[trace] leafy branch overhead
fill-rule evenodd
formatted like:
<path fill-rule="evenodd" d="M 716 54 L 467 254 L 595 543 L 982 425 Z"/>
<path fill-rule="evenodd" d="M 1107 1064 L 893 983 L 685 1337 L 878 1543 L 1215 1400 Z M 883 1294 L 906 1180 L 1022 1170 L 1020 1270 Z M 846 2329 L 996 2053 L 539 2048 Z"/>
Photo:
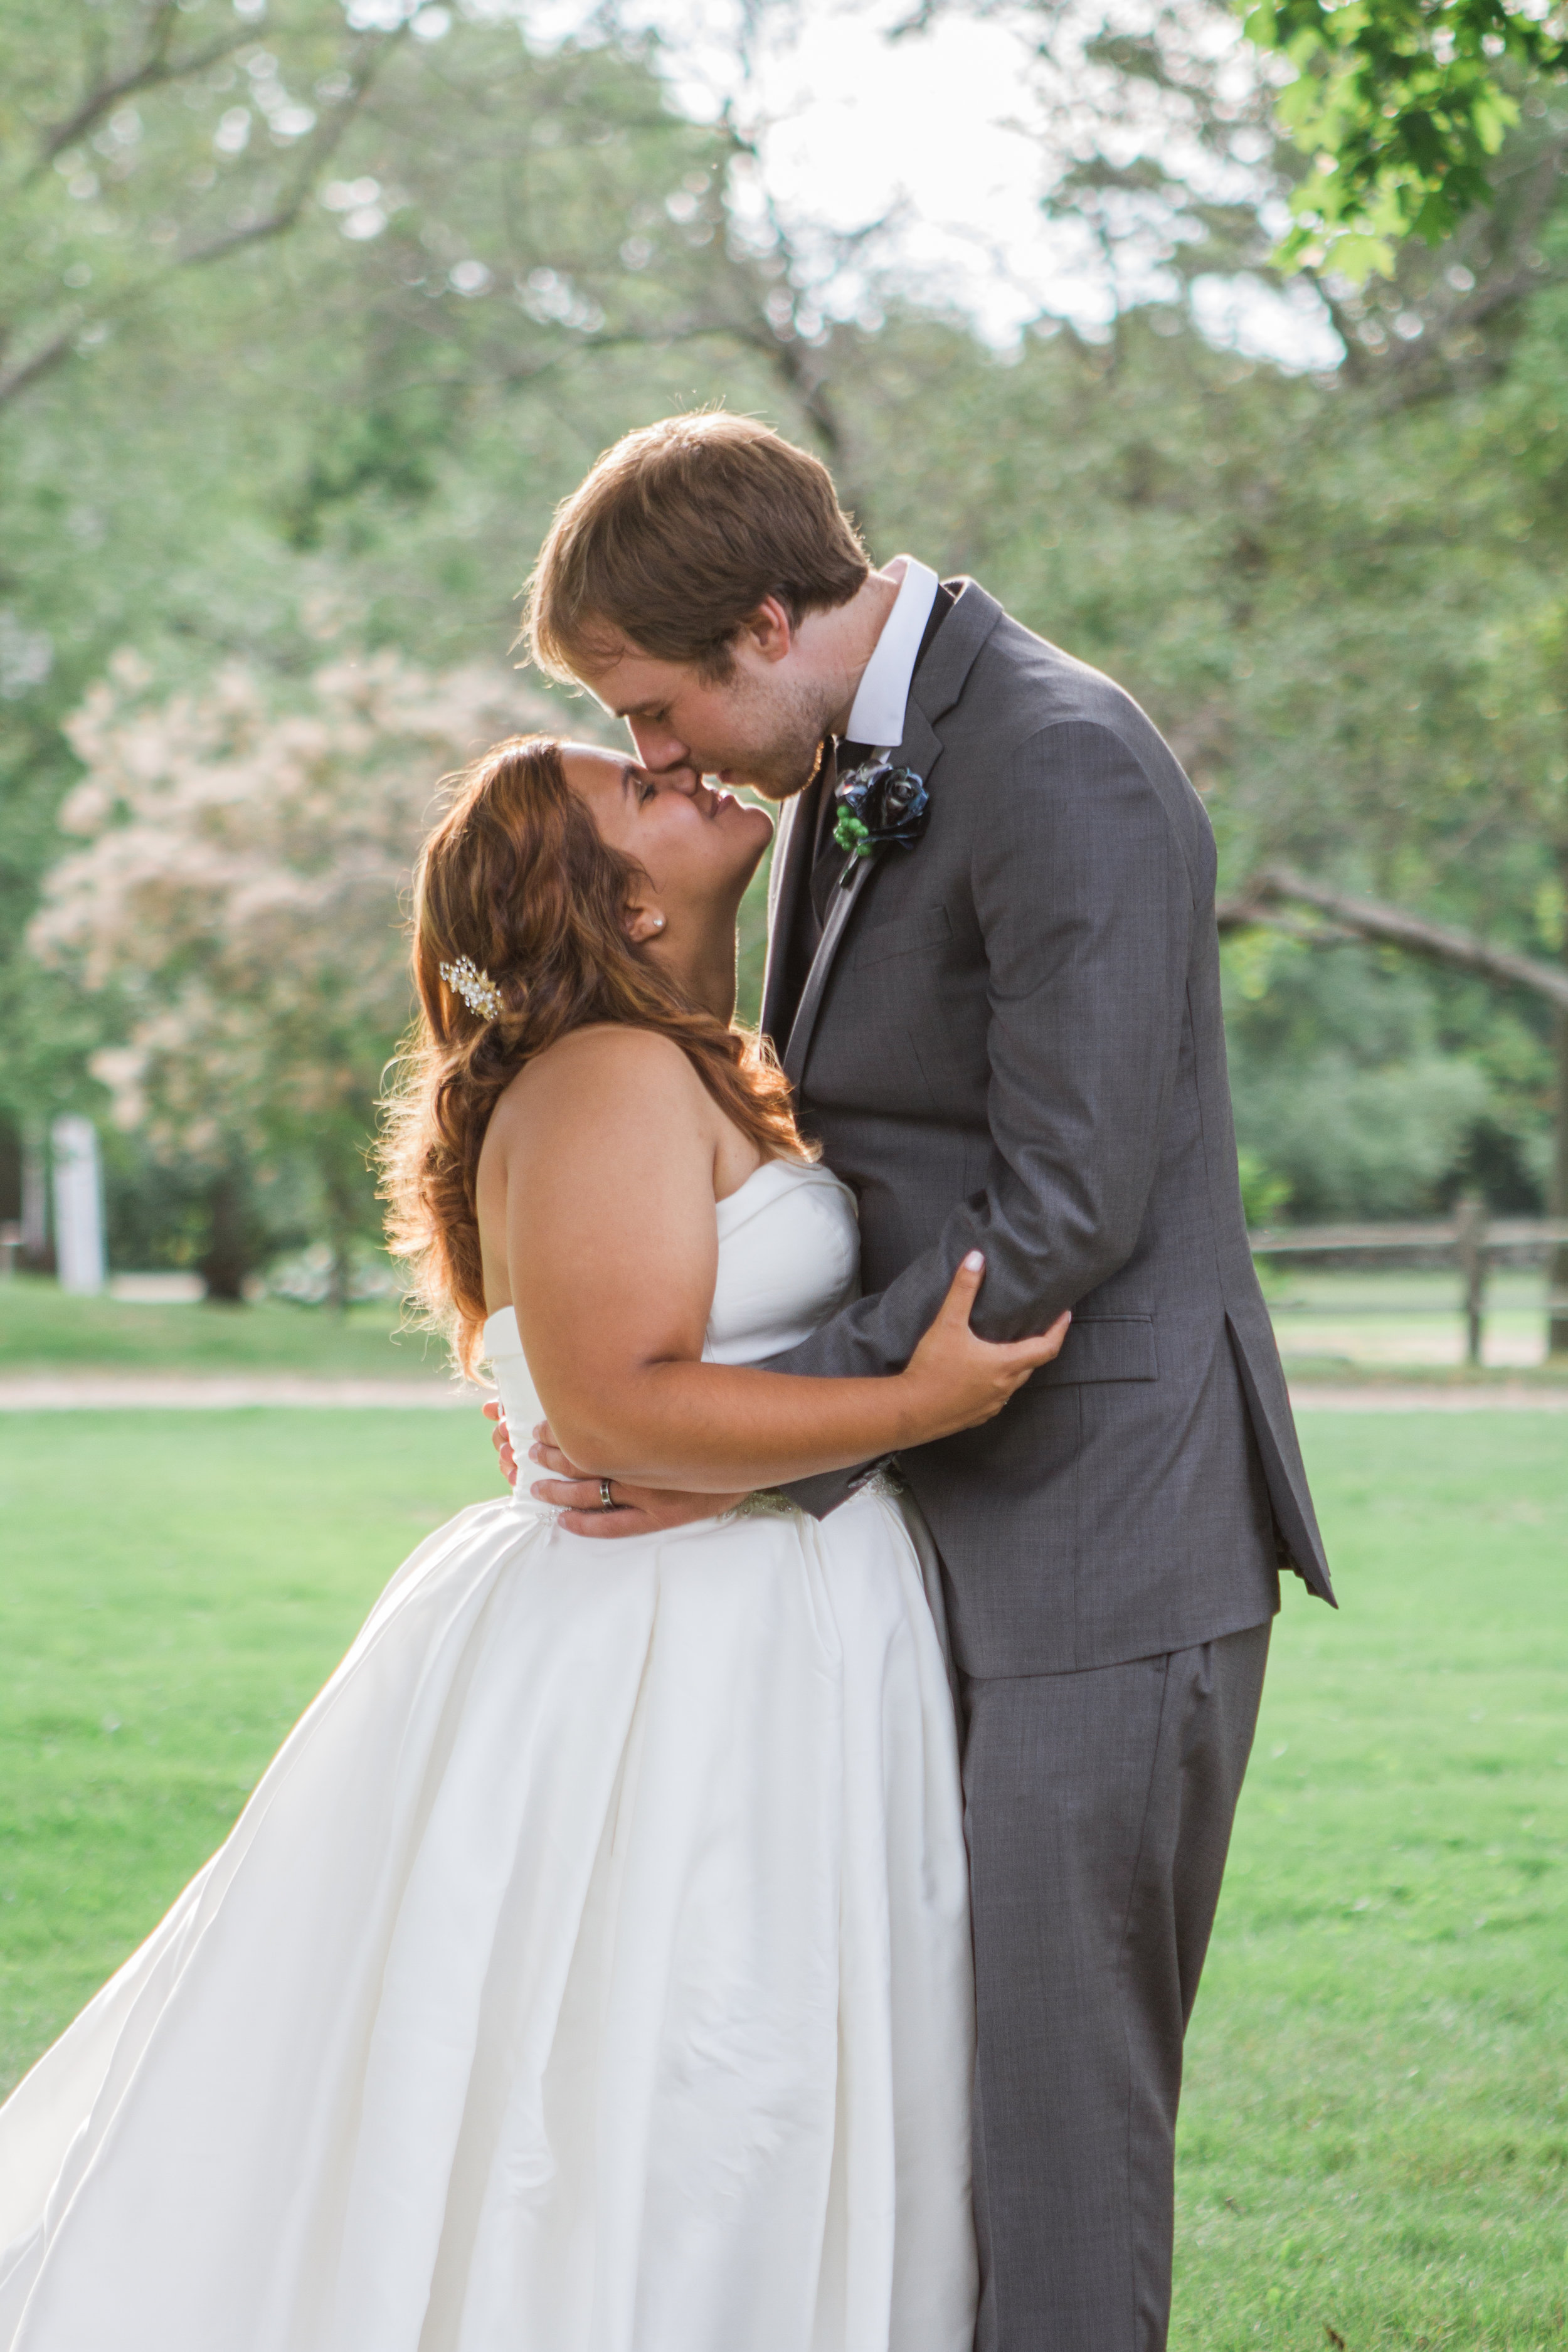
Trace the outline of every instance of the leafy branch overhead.
<path fill-rule="evenodd" d="M 1413 236 L 1436 246 L 1492 196 L 1490 168 L 1520 111 L 1520 87 L 1531 76 L 1561 78 L 1568 68 L 1568 33 L 1560 9 L 1510 5 L 1508 0 L 1254 0 L 1244 17 L 1249 39 L 1296 68 L 1276 100 L 1279 121 L 1310 166 L 1290 197 L 1295 219 L 1278 257 L 1285 266 L 1331 264 L 1342 275 L 1360 280 L 1374 270 L 1389 276 L 1399 242 Z"/>

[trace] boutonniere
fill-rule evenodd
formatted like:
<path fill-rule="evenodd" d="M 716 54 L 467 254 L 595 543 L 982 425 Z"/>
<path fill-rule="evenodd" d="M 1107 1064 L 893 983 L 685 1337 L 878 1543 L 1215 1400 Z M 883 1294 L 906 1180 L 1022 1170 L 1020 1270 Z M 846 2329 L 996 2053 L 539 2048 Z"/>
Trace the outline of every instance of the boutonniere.
<path fill-rule="evenodd" d="M 922 836 L 929 816 L 929 796 L 922 778 L 910 769 L 879 756 L 849 771 L 837 783 L 836 796 L 838 810 L 833 839 L 855 859 L 864 858 L 888 843 L 910 849 Z M 844 881 L 847 884 L 854 867 L 847 866 Z"/>

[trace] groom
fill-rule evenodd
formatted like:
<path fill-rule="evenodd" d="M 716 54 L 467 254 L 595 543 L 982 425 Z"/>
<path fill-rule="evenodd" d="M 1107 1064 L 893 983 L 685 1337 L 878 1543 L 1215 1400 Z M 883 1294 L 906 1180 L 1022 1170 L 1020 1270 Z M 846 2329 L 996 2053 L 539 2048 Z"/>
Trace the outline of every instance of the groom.
<path fill-rule="evenodd" d="M 795 1087 L 802 1122 L 858 1197 L 865 1296 L 773 1368 L 837 1376 L 901 1368 L 970 1247 L 986 1256 L 974 1328 L 993 1339 L 1038 1331 L 1070 1307 L 1067 1345 L 992 1423 L 910 1453 L 900 1465 L 940 1545 L 960 1687 L 978 2001 L 974 2193 L 983 2271 L 979 2352 L 1148 2352 L 1164 2343 L 1169 2312 L 1174 2134 L 1183 2049 L 1256 1720 L 1282 1562 L 1326 1601 L 1333 1598 L 1268 1315 L 1253 1273 L 1239 1196 L 1221 1018 L 1212 835 L 1201 803 L 1154 727 L 1119 688 L 1022 627 L 971 579 L 944 582 L 908 557 L 874 572 L 822 466 L 752 421 L 710 413 L 630 434 L 604 457 L 557 517 L 533 579 L 528 631 L 535 660 L 624 718 L 649 769 L 689 765 L 784 803 L 773 858 L 763 1020 Z M 608 1536 L 708 1514 L 715 1501 L 616 1487 L 615 1508 L 573 1524 Z M 879 756 L 926 787 L 923 831 L 914 786 L 835 795 Z M 853 1475 L 835 1473 L 794 1490 L 818 1517 L 844 1499 Z M 579 1509 L 599 1502 L 597 1484 L 543 1489 Z"/>

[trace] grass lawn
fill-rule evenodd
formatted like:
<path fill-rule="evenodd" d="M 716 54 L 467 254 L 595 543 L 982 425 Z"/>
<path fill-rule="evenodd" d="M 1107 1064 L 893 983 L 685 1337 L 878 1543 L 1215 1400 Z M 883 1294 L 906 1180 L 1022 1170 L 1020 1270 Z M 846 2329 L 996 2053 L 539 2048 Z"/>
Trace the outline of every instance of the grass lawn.
<path fill-rule="evenodd" d="M 67 1296 L 51 1279 L 21 1275 L 0 1286 L 0 1376 L 91 1369 L 123 1372 L 307 1374 L 322 1378 L 440 1378 L 447 1369 L 440 1342 L 419 1332 L 396 1330 L 400 1312 L 395 1305 L 379 1302 L 354 1305 L 345 1313 L 266 1298 L 254 1305 L 132 1303 L 110 1297 Z"/>
<path fill-rule="evenodd" d="M 23 1276 L 0 1285 L 0 1378 L 37 1373 L 289 1374 L 323 1378 L 439 1379 L 448 1372 L 445 1349 L 435 1338 L 400 1326 L 395 1304 L 357 1303 L 346 1314 L 269 1297 L 252 1305 L 141 1303 L 111 1297 L 67 1297 L 51 1279 Z M 1271 1310 L 1288 1372 L 1298 1381 L 1521 1381 L 1552 1387 L 1568 1383 L 1568 1359 L 1544 1360 L 1545 1288 L 1542 1272 L 1500 1271 L 1489 1288 L 1485 1368 L 1479 1375 L 1465 1364 L 1457 1278 L 1448 1272 L 1389 1268 L 1352 1274 L 1309 1267 L 1273 1270 L 1268 1276 Z"/>
<path fill-rule="evenodd" d="M 1343 1603 L 1338 1618 L 1288 1593 L 1219 1920 L 1191 2038 L 1181 2144 L 1176 2344 L 1188 2352 L 1335 2344 L 1518 2352 L 1564 2344 L 1568 2262 L 1568 1437 L 1560 1417 L 1532 1412 L 1357 1417 L 1304 1412 L 1301 1428 Z"/>
<path fill-rule="evenodd" d="M 1311 1412 L 1302 1427 L 1345 1605 L 1336 1619 L 1291 1589 L 1277 1635 L 1262 1726 L 1190 2051 L 1183 2128 L 1175 2345 L 1181 2352 L 1424 2346 L 1449 2352 L 1535 2352 L 1568 2342 L 1568 1433 L 1559 1414 L 1369 1415 Z M 336 1659 L 377 1587 L 419 1536 L 461 1502 L 496 1490 L 483 1424 L 443 1414 L 267 1412 L 8 1416 L 0 1421 L 0 2079 L 8 2084 L 135 1942 L 220 1837 L 282 1733 Z"/>
<path fill-rule="evenodd" d="M 1264 1262 L 1266 1292 L 1286 1368 L 1293 1377 L 1410 1377 L 1473 1379 L 1476 1372 L 1466 1363 L 1462 1285 L 1457 1270 L 1387 1266 L 1354 1271 L 1296 1263 L 1283 1265 Z M 1495 1268 L 1487 1286 L 1482 1360 L 1491 1377 L 1560 1382 L 1568 1378 L 1568 1360 L 1545 1359 L 1548 1285 L 1545 1269 Z"/>

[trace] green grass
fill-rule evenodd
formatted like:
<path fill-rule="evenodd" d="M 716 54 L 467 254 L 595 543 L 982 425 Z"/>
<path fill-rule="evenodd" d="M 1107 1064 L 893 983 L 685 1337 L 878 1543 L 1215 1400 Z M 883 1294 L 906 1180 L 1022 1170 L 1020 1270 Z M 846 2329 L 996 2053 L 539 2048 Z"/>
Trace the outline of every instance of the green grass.
<path fill-rule="evenodd" d="M 466 1502 L 503 1492 L 480 1415 L 386 1411 L 0 1415 L 0 2083 L 7 2086 L 143 1935 L 226 1831 L 264 1763 L 348 1643 L 380 1585 L 423 1535 Z"/>
<path fill-rule="evenodd" d="M 322 1378 L 445 1377 L 448 1360 L 437 1339 L 398 1327 L 399 1310 L 390 1303 L 358 1303 L 345 1315 L 269 1297 L 253 1306 L 153 1304 L 63 1295 L 51 1280 L 22 1276 L 0 1286 L 0 1377 L 69 1371 L 312 1375 Z M 1271 1274 L 1268 1289 L 1281 1347 L 1291 1378 L 1358 1383 L 1393 1379 L 1435 1382 L 1512 1381 L 1554 1386 L 1568 1382 L 1568 1359 L 1540 1361 L 1545 1329 L 1542 1276 L 1506 1271 L 1493 1282 L 1487 1327 L 1488 1367 L 1478 1375 L 1462 1363 L 1457 1284 L 1447 1274 L 1391 1269 L 1352 1275 L 1310 1269 Z"/>
<path fill-rule="evenodd" d="M 1191 2039 L 1181 2142 L 1177 2347 L 1219 2352 L 1247 2346 L 1323 2347 L 1332 2328 L 1354 2352 L 1389 2346 L 1521 2351 L 1563 2344 L 1568 2265 L 1568 1431 L 1549 1413 L 1355 1417 L 1314 1412 L 1301 1424 L 1343 1603 L 1340 1617 L 1287 1598 L 1219 1921 Z"/>
<path fill-rule="evenodd" d="M 1514 2352 L 1563 2347 L 1568 2280 L 1568 1430 L 1551 1413 L 1355 1416 L 1312 1412 L 1302 1427 L 1345 1605 L 1336 1619 L 1290 1589 L 1277 1635 L 1263 1720 L 1190 2051 L 1181 2147 L 1176 2352 L 1321 2351 L 1332 2328 L 1353 2352 L 1393 2347 Z M 221 1836 L 280 1735 L 334 1662 L 381 1582 L 420 1534 L 463 1501 L 497 1491 L 483 1425 L 447 1415 L 269 1412 L 0 1418 L 0 2076 L 9 2082 L 144 1931 Z"/>
<path fill-rule="evenodd" d="M 268 1298 L 253 1305 L 201 1304 L 153 1305 L 63 1294 L 52 1280 L 21 1276 L 0 1285 L 0 1376 L 91 1369 L 126 1372 L 262 1374 L 274 1372 L 334 1378 L 438 1377 L 447 1368 L 444 1349 L 433 1337 L 396 1328 L 400 1311 L 391 1303 L 355 1304 L 345 1314 Z"/>
<path fill-rule="evenodd" d="M 1457 1269 L 1417 1269 L 1395 1265 L 1353 1270 L 1263 1261 L 1265 1288 L 1287 1370 L 1294 1376 L 1468 1379 L 1477 1376 L 1464 1362 L 1465 1334 L 1461 1282 Z M 1545 1359 L 1547 1281 L 1544 1269 L 1495 1268 L 1486 1289 L 1483 1352 L 1489 1377 L 1542 1381 L 1568 1380 L 1568 1359 Z"/>

